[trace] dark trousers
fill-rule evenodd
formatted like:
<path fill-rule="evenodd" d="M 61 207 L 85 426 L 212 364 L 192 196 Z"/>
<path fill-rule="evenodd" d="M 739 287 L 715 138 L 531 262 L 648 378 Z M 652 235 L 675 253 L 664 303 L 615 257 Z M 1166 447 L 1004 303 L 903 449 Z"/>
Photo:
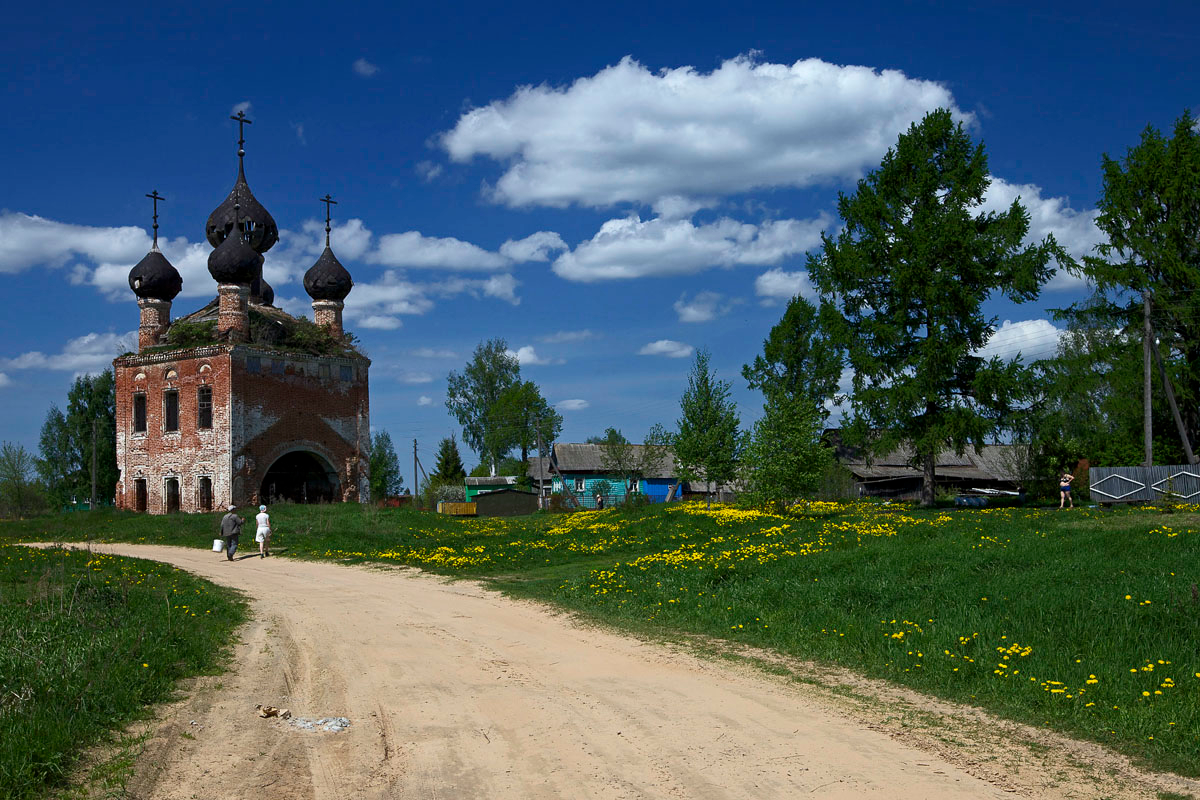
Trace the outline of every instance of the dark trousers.
<path fill-rule="evenodd" d="M 236 551 L 240 534 L 235 534 L 225 537 L 227 560 L 233 561 L 233 556 Z"/>

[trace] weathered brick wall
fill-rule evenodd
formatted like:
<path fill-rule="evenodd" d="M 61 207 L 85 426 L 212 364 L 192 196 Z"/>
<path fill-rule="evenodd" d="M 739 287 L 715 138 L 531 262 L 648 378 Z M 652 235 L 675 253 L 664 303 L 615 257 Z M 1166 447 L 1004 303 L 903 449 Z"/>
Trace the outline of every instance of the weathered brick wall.
<path fill-rule="evenodd" d="M 114 362 L 117 400 L 117 458 L 121 476 L 116 492 L 118 508 L 136 509 L 136 479 L 146 480 L 148 513 L 167 512 L 166 481 L 173 478 L 179 482 L 181 512 L 200 511 L 200 477 L 212 480 L 214 512 L 232 503 L 241 506 L 260 503 L 260 488 L 269 469 L 282 455 L 299 450 L 317 455 L 336 475 L 341 500 L 369 502 L 369 361 L 359 357 L 323 357 L 281 353 L 245 345 L 220 345 L 189 350 L 121 357 Z M 173 388 L 179 395 L 179 431 L 165 432 L 163 394 Z M 198 388 L 204 384 L 212 387 L 212 429 L 198 429 Z M 146 395 L 146 432 L 133 432 L 134 394 Z M 257 370 L 249 366 L 257 358 Z"/>
<path fill-rule="evenodd" d="M 230 410 L 230 347 L 216 346 L 167 353 L 134 355 L 117 359 L 114 363 L 116 386 L 117 459 L 120 476 L 115 499 L 119 508 L 136 509 L 136 479 L 147 481 L 147 512 L 166 513 L 165 483 L 169 477 L 179 481 L 181 511 L 200 511 L 200 477 L 209 477 L 213 484 L 213 509 L 222 509 L 231 499 Z M 198 387 L 208 384 L 213 392 L 213 424 L 211 429 L 198 429 Z M 164 431 L 164 391 L 175 389 L 179 396 L 178 432 Z M 134 394 L 146 394 L 146 432 L 133 432 Z"/>
<path fill-rule="evenodd" d="M 231 440 L 234 495 L 253 503 L 259 502 L 263 479 L 273 464 L 285 454 L 299 450 L 315 454 L 336 474 L 342 501 L 369 502 L 368 466 L 370 449 L 368 360 L 355 357 L 323 357 L 282 353 L 242 346 L 234 350 L 232 365 L 234 425 Z"/>

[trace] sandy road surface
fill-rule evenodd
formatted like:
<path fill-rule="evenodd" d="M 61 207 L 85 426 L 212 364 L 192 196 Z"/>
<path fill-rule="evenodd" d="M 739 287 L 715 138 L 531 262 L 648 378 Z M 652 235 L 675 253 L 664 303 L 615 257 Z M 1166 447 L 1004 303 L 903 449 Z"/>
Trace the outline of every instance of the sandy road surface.
<path fill-rule="evenodd" d="M 1011 797 L 1015 787 L 993 772 L 983 780 L 932 753 L 915 748 L 834 707 L 828 697 L 759 673 L 586 627 L 531 603 L 515 602 L 468 582 L 451 583 L 410 570 L 384 570 L 252 556 L 232 563 L 209 551 L 118 544 L 104 550 L 168 562 L 250 594 L 256 616 L 243 632 L 232 673 L 201 681 L 187 699 L 164 709 L 141 761 L 130 794 L 142 798 L 455 798 L 980 798 Z M 352 725 L 341 733 L 308 732 L 254 714 L 255 703 L 280 706 L 301 717 L 345 716 Z M 1093 797 L 1089 791 L 1018 792 L 1024 795 Z"/>

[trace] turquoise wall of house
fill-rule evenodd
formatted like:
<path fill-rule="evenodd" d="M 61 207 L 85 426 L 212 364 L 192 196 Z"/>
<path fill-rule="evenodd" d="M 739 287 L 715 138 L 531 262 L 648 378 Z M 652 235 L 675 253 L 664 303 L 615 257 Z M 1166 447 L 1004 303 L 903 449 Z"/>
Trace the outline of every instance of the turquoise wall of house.
<path fill-rule="evenodd" d="M 568 486 L 585 508 L 595 508 L 596 484 L 606 480 L 609 484 L 609 489 L 605 496 L 606 507 L 625 501 L 625 482 L 621 477 L 590 473 L 564 473 Z M 556 475 L 553 479 L 553 491 L 563 493 L 563 481 Z M 584 488 L 581 492 L 575 489 L 577 479 L 583 479 Z"/>

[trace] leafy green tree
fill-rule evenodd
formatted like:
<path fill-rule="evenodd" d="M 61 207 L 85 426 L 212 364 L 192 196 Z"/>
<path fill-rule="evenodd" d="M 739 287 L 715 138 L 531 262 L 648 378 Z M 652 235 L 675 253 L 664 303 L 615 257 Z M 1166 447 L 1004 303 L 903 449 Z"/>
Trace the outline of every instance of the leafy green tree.
<path fill-rule="evenodd" d="M 0 515 L 10 515 L 21 518 L 43 506 L 41 493 L 35 479 L 35 459 L 22 445 L 5 441 L 0 447 Z"/>
<path fill-rule="evenodd" d="M 601 449 L 601 465 L 610 473 L 620 477 L 627 493 L 636 481 L 638 476 L 637 449 L 617 428 L 608 427 L 602 440 L 598 443 Z"/>
<path fill-rule="evenodd" d="M 433 473 L 429 477 L 430 483 L 435 486 L 461 482 L 466 476 L 466 472 L 460 456 L 455 437 L 452 435 L 441 440 Z"/>
<path fill-rule="evenodd" d="M 1030 247 L 1021 244 L 1029 229 L 1029 216 L 1018 200 L 1002 213 L 979 212 L 989 182 L 986 153 L 943 108 L 912 125 L 851 196 L 839 195 L 838 210 L 846 225 L 836 237 L 823 235 L 823 251 L 809 258 L 809 273 L 823 300 L 822 321 L 846 349 L 854 377 L 850 421 L 843 438 L 873 454 L 890 452 L 903 442 L 912 448 L 914 465 L 924 470 L 922 501 L 933 504 L 936 456 L 947 447 L 961 453 L 1003 428 L 1031 392 L 1032 377 L 1020 361 L 986 360 L 976 355 L 995 331 L 997 320 L 982 314 L 982 302 L 998 293 L 1017 303 L 1035 299 L 1050 273 L 1051 258 L 1067 259 L 1052 237 Z"/>
<path fill-rule="evenodd" d="M 471 360 L 461 373 L 452 372 L 448 374 L 446 407 L 463 427 L 464 442 L 495 470 L 499 461 L 516 443 L 506 434 L 505 420 L 493 411 L 504 391 L 519 382 L 519 361 L 509 353 L 506 341 L 500 337 L 478 344 Z"/>
<path fill-rule="evenodd" d="M 530 452 L 536 450 L 539 432 L 544 446 L 548 446 L 559 436 L 564 418 L 543 399 L 538 386 L 529 380 L 515 383 L 503 390 L 490 413 L 493 422 L 494 442 L 497 452 L 506 453 L 514 447 L 520 448 L 522 461 L 527 463 Z"/>
<path fill-rule="evenodd" d="M 77 376 L 68 393 L 66 414 L 53 407 L 48 413 L 41 432 L 37 468 L 52 500 L 58 503 L 68 502 L 71 498 L 82 499 L 91 496 L 93 447 L 95 441 L 97 501 L 112 503 L 119 474 L 116 461 L 115 384 L 113 371 L 107 368 L 101 374 Z"/>
<path fill-rule="evenodd" d="M 377 502 L 400 494 L 403 488 L 403 480 L 398 459 L 390 435 L 385 429 L 371 436 L 371 449 L 369 461 L 370 478 L 369 482 L 372 500 Z"/>
<path fill-rule="evenodd" d="M 767 397 L 779 397 L 789 402 L 803 402 L 814 407 L 823 419 L 827 416 L 826 402 L 835 400 L 843 364 L 843 349 L 820 323 L 817 307 L 801 296 L 795 296 L 789 302 L 782 318 L 771 330 L 763 345 L 763 353 L 742 368 L 742 374 L 751 389 L 759 390 Z"/>
<path fill-rule="evenodd" d="M 799 497 L 814 490 L 822 479 L 832 459 L 829 450 L 820 440 L 823 421 L 821 414 L 812 404 L 782 401 L 766 403 L 764 416 L 756 422 L 750 434 L 742 462 L 747 496 L 755 505 L 769 505 L 781 512 Z"/>
<path fill-rule="evenodd" d="M 1106 234 L 1106 241 L 1097 246 L 1095 256 L 1085 257 L 1078 270 L 1097 290 L 1085 308 L 1073 307 L 1093 317 L 1101 317 L 1111 326 L 1123 328 L 1131 338 L 1142 339 L 1143 295 L 1151 299 L 1154 329 L 1178 400 L 1183 426 L 1194 449 L 1200 423 L 1200 135 L 1197 119 L 1187 110 L 1175 123 L 1171 138 L 1148 125 L 1137 146 L 1129 148 L 1123 160 L 1102 156 L 1103 187 L 1096 224 Z M 1173 421 L 1166 430 L 1176 431 Z"/>
<path fill-rule="evenodd" d="M 601 448 L 601 463 L 607 471 L 621 477 L 627 494 L 636 490 L 641 479 L 659 473 L 670 454 L 671 438 L 661 425 L 656 424 L 649 430 L 642 445 L 632 444 L 617 428 L 607 428 L 604 437 L 596 437 Z"/>
<path fill-rule="evenodd" d="M 710 355 L 706 349 L 697 351 L 686 389 L 680 400 L 681 416 L 678 421 L 678 431 L 674 437 L 674 450 L 680 473 L 680 478 L 687 481 L 702 481 L 713 484 L 728 482 L 735 476 L 743 442 L 739 432 L 739 417 L 734 403 L 730 398 L 730 383 L 717 379 L 709 365 Z M 707 502 L 711 505 L 711 490 Z"/>

